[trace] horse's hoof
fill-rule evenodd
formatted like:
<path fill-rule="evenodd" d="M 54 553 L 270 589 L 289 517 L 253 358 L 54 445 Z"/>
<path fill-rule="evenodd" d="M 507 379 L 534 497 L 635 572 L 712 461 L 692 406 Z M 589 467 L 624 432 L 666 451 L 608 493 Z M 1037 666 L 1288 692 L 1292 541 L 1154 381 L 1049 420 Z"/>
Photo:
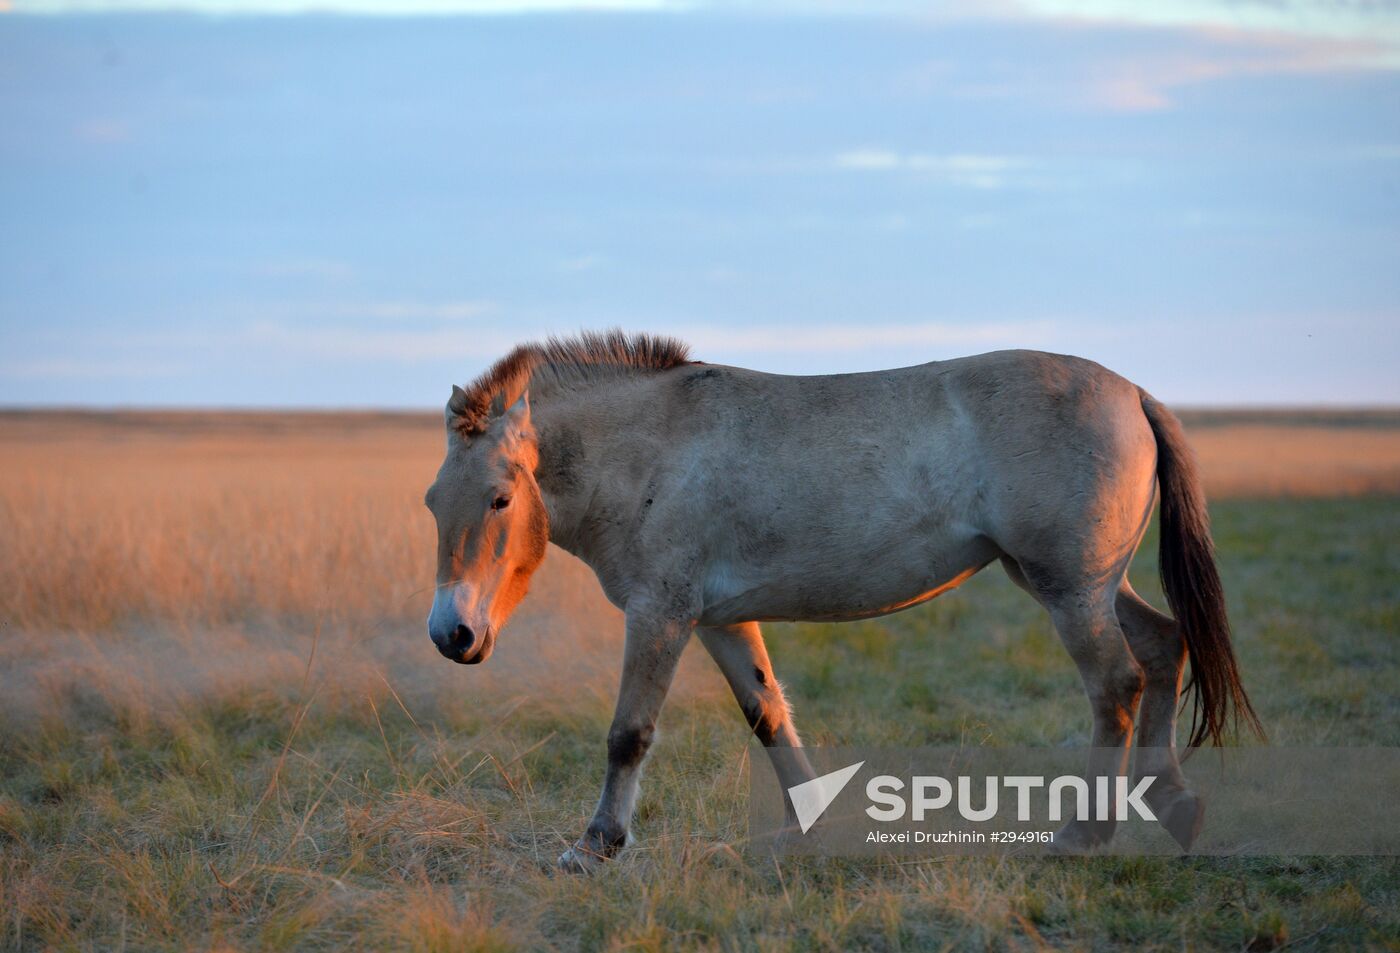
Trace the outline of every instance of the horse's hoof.
<path fill-rule="evenodd" d="M 1159 814 L 1159 822 L 1177 842 L 1184 852 L 1188 852 L 1202 830 L 1204 820 L 1205 806 L 1204 800 L 1189 791 L 1183 791 L 1173 802 L 1167 810 Z"/>
<path fill-rule="evenodd" d="M 805 847 L 810 849 L 818 840 L 823 826 L 820 822 L 814 825 L 805 835 L 801 830 L 795 818 L 773 832 L 768 842 L 768 849 L 771 854 L 780 855 L 799 852 Z"/>
<path fill-rule="evenodd" d="M 1085 855 L 1108 843 L 1112 836 L 1113 830 L 1111 822 L 1084 821 L 1072 820 L 1055 833 L 1053 841 L 1049 844 L 1049 852 L 1056 855 L 1071 856 Z"/>
<path fill-rule="evenodd" d="M 577 845 L 565 851 L 558 859 L 557 865 L 560 870 L 567 873 L 588 875 L 593 873 L 606 862 L 604 857 Z"/>

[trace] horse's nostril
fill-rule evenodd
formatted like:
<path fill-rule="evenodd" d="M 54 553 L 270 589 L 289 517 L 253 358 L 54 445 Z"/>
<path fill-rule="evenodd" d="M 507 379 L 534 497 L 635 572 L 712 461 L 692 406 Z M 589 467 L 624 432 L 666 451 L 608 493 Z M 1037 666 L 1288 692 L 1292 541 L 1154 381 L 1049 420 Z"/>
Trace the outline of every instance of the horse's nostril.
<path fill-rule="evenodd" d="M 453 643 L 453 647 L 460 652 L 464 652 L 470 649 L 474 643 L 475 639 L 474 634 L 470 628 L 464 624 L 460 624 L 455 628 Z"/>

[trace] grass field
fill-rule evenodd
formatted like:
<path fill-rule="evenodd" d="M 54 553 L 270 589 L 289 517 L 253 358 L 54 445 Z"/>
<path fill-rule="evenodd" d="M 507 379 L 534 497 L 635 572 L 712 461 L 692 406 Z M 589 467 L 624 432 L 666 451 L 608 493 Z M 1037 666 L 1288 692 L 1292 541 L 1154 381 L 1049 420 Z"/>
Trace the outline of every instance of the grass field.
<path fill-rule="evenodd" d="M 423 628 L 432 583 L 433 527 L 420 498 L 440 459 L 440 426 L 429 418 L 367 415 L 158 415 L 0 414 L 0 949 L 823 949 L 1400 949 L 1400 860 L 1351 858 L 942 860 L 938 862 L 758 861 L 744 856 L 747 760 L 758 751 L 713 665 L 693 647 L 665 714 L 640 801 L 636 846 L 595 878 L 560 876 L 549 865 L 585 824 L 597 796 L 620 653 L 621 625 L 584 566 L 555 550 L 489 664 L 465 669 L 438 658 Z M 1187 414 L 1206 472 L 1245 681 L 1276 744 L 1397 745 L 1400 733 L 1400 414 Z M 928 605 L 871 623 L 768 626 L 770 648 L 808 744 L 1084 743 L 1089 715 L 1074 672 L 1043 614 L 994 569 Z M 1134 584 L 1160 606 L 1152 539 L 1134 564 Z"/>

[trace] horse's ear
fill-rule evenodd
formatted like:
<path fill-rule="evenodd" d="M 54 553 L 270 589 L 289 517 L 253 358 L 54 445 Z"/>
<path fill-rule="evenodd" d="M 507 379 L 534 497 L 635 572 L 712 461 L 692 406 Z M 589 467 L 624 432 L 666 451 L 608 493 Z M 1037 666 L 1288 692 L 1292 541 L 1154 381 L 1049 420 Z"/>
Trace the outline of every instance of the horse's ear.
<path fill-rule="evenodd" d="M 450 435 L 454 433 L 466 437 L 482 429 L 479 411 L 473 405 L 467 393 L 458 386 L 454 385 L 445 409 L 445 422 Z"/>
<path fill-rule="evenodd" d="M 455 430 L 466 415 L 468 408 L 468 400 L 466 400 L 466 391 L 453 384 L 452 389 L 452 396 L 447 398 L 447 411 L 443 414 L 447 420 L 448 430 Z"/>
<path fill-rule="evenodd" d="M 507 427 L 514 430 L 527 433 L 531 430 L 530 407 L 528 390 L 522 392 L 516 400 L 505 412 L 502 418 Z"/>
<path fill-rule="evenodd" d="M 454 418 L 466 416 L 468 408 L 468 396 L 462 388 L 454 384 L 452 388 L 452 393 L 446 406 L 446 417 L 450 424 Z"/>

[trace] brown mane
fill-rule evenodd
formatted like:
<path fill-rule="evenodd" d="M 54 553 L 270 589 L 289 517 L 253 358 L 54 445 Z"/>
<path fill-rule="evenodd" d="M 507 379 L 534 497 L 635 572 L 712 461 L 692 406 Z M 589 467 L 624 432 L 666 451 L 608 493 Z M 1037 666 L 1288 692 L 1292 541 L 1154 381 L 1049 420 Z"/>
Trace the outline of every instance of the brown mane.
<path fill-rule="evenodd" d="M 576 336 L 547 338 L 543 343 L 535 342 L 519 345 L 480 375 L 466 388 L 465 412 L 458 414 L 458 429 L 467 434 L 483 431 L 490 415 L 498 414 L 525 390 L 553 386 L 563 386 L 631 372 L 658 372 L 690 363 L 688 346 L 674 338 L 644 334 L 626 334 L 617 328 L 604 332 L 583 332 Z"/>

